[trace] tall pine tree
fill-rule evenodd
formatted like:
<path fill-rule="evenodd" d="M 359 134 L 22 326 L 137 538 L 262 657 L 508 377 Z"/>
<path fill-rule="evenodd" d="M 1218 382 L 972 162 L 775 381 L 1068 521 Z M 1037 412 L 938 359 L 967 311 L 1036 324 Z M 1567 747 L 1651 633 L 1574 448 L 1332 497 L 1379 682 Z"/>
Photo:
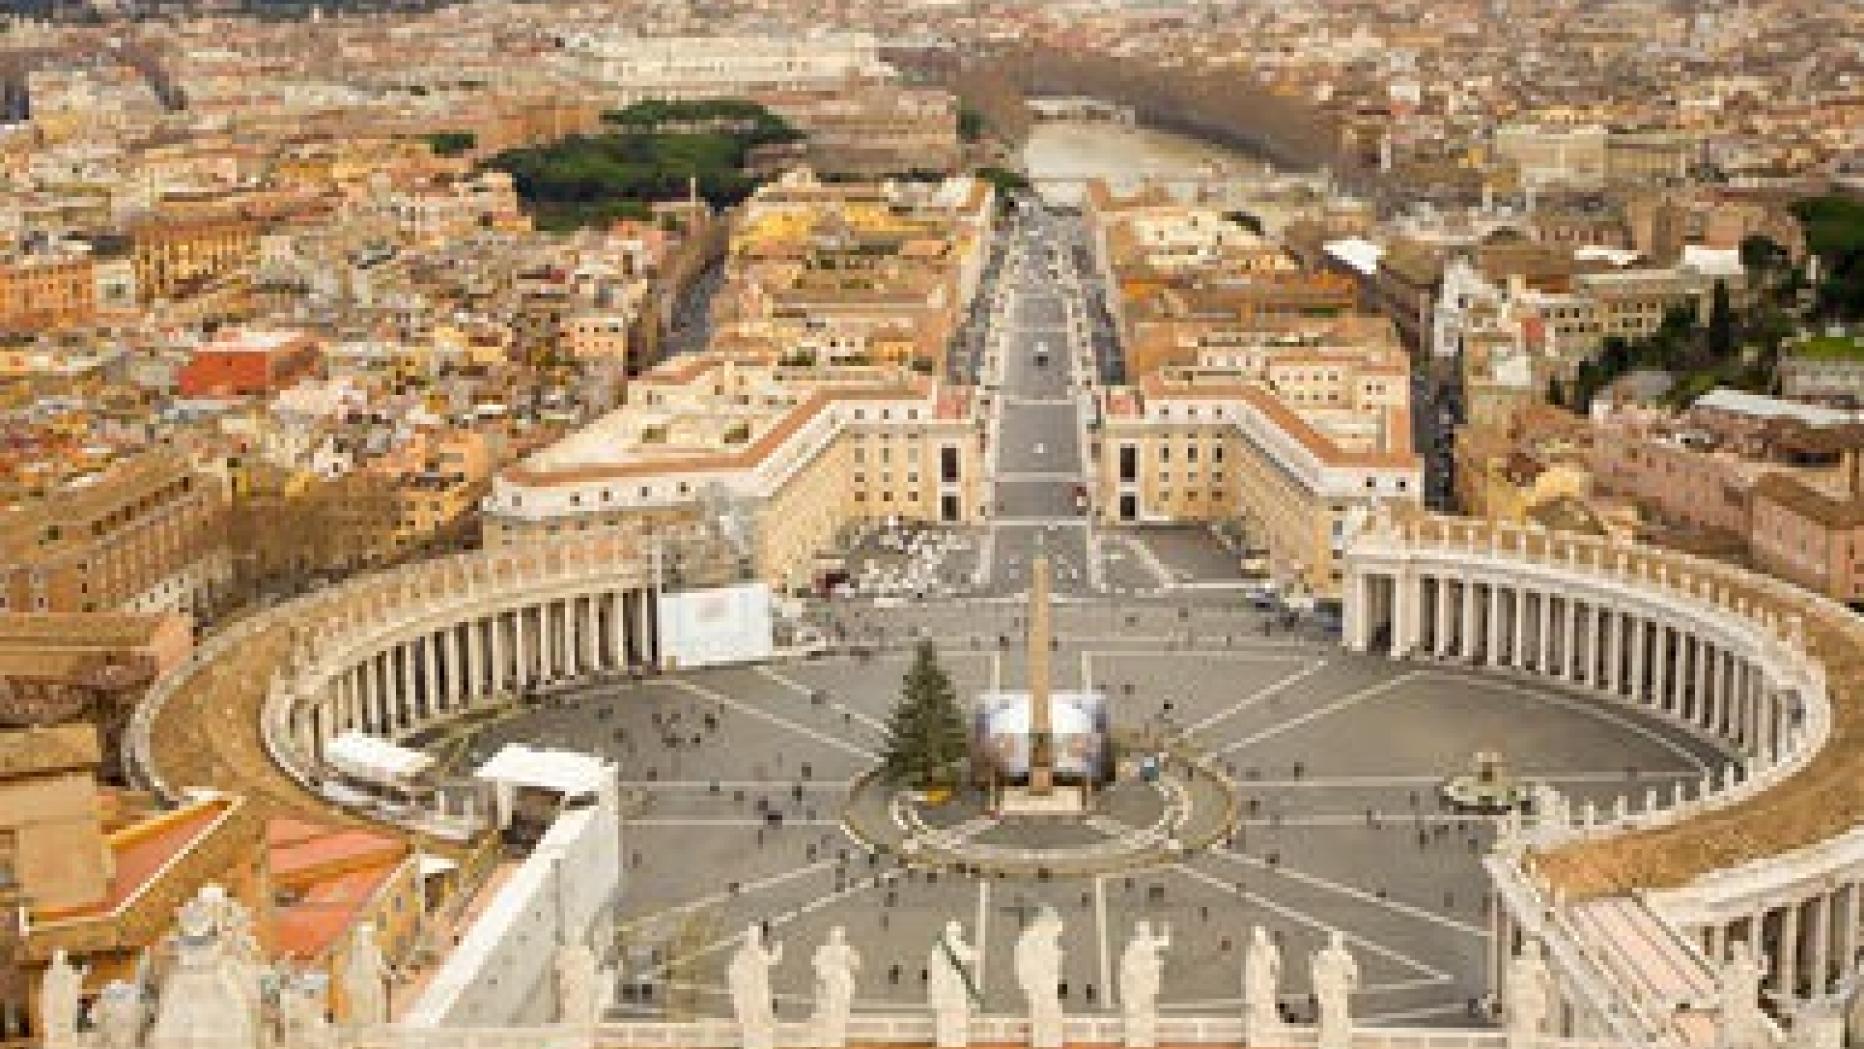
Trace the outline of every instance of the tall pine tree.
<path fill-rule="evenodd" d="M 888 722 L 883 771 L 888 782 L 920 789 L 955 786 L 968 751 L 967 730 L 950 678 L 938 661 L 935 647 L 929 639 L 920 641 L 913 662 L 904 676 L 901 696 Z"/>
<path fill-rule="evenodd" d="M 1707 336 L 1708 351 L 1713 360 L 1720 362 L 1727 360 L 1734 355 L 1736 348 L 1735 320 L 1728 287 L 1724 280 L 1717 279 L 1713 287 L 1711 311 L 1708 323 Z"/>

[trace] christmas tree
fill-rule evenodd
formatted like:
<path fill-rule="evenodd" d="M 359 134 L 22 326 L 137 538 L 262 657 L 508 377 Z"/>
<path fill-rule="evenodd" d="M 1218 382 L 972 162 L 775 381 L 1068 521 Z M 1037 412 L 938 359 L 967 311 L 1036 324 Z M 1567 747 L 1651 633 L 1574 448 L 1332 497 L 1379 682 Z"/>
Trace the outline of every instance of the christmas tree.
<path fill-rule="evenodd" d="M 967 732 L 951 680 L 939 662 L 931 640 L 922 640 L 904 677 L 900 699 L 888 722 L 883 773 L 889 782 L 919 789 L 948 788 L 956 784 L 967 753 Z"/>

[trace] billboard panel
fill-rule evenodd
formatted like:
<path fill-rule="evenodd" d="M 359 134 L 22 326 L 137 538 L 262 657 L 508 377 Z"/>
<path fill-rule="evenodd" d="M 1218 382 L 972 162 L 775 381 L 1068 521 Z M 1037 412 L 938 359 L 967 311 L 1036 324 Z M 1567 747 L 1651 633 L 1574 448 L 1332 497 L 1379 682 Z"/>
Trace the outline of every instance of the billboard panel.
<path fill-rule="evenodd" d="M 767 584 L 750 583 L 731 586 L 679 592 L 660 592 L 658 602 L 660 652 L 667 666 L 677 668 L 736 663 L 768 659 L 773 653 L 772 594 Z"/>
<path fill-rule="evenodd" d="M 1112 774 L 1107 762 L 1109 738 L 1108 708 L 1103 694 L 1096 692 L 1062 691 L 1052 693 L 1050 721 L 1055 774 L 1065 781 L 1105 782 Z M 1029 693 L 1018 691 L 982 692 L 973 707 L 973 753 L 994 766 L 997 777 L 1008 782 L 1022 782 L 1028 778 L 1031 751 Z"/>

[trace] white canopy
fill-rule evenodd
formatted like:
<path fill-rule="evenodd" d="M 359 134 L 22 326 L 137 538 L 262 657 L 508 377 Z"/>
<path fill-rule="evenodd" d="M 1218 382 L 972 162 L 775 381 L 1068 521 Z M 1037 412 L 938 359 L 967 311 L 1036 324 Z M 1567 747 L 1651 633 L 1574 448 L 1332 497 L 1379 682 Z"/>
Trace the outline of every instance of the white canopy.
<path fill-rule="evenodd" d="M 520 743 L 508 744 L 477 770 L 474 776 L 480 780 L 504 785 L 545 789 L 572 796 L 595 793 L 612 774 L 599 758 L 578 751 L 534 750 Z"/>
<path fill-rule="evenodd" d="M 428 769 L 434 760 L 422 752 L 403 747 L 381 738 L 351 731 L 340 734 L 325 745 L 326 761 L 345 775 L 378 783 L 401 785 Z"/>

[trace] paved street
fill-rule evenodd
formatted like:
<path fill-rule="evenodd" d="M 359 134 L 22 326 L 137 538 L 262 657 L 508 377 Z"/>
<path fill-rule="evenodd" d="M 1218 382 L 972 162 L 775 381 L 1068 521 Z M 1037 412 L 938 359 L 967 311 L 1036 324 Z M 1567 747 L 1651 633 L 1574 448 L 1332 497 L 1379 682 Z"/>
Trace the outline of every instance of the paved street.
<path fill-rule="evenodd" d="M 989 558 L 979 582 L 991 592 L 1016 592 L 1026 587 L 1028 567 L 1039 548 L 1046 548 L 1057 563 L 1057 592 L 1087 592 L 1098 578 L 1092 525 L 1080 502 L 1090 489 L 1086 472 L 1083 420 L 1089 396 L 1081 379 L 1089 349 L 1073 337 L 1070 314 L 1081 310 L 1075 257 L 1061 220 L 1034 206 L 1022 209 L 1009 248 L 1001 293 L 1005 306 L 999 326 L 991 332 L 990 378 L 996 387 Z"/>

